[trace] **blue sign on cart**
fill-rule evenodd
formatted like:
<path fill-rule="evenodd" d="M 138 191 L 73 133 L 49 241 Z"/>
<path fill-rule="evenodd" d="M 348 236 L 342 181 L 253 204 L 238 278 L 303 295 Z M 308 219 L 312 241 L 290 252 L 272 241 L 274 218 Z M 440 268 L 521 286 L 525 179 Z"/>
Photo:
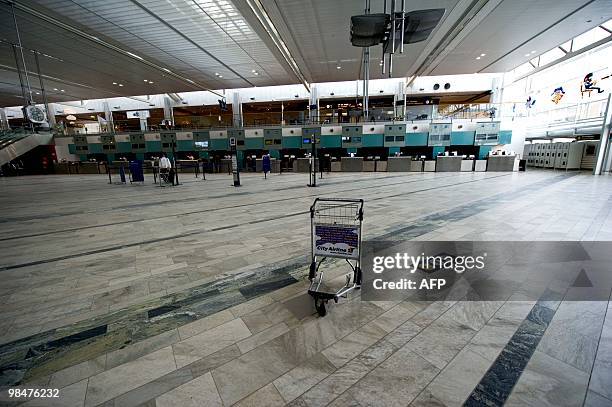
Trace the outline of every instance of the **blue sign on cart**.
<path fill-rule="evenodd" d="M 349 259 L 359 259 L 359 226 L 323 225 L 319 224 L 314 226 L 314 254 L 318 256 L 348 258 Z"/>

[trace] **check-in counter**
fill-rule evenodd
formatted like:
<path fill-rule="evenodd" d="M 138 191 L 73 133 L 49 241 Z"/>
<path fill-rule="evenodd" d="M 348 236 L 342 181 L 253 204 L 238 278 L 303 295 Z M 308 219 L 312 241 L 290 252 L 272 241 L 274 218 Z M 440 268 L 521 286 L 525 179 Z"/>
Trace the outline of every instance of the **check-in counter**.
<path fill-rule="evenodd" d="M 341 172 L 363 172 L 363 157 L 341 157 Z"/>
<path fill-rule="evenodd" d="M 230 159 L 221 159 L 220 161 L 218 173 L 231 173 L 232 169 L 232 160 Z"/>
<path fill-rule="evenodd" d="M 375 170 L 376 162 L 373 160 L 364 160 L 363 163 L 363 171 L 366 172 L 374 172 Z"/>
<path fill-rule="evenodd" d="M 388 163 L 387 161 L 377 160 L 375 162 L 375 171 L 378 172 L 386 172 L 388 167 Z"/>
<path fill-rule="evenodd" d="M 515 155 L 494 155 L 494 156 L 488 156 L 487 169 L 488 172 L 511 172 L 514 170 L 516 157 Z"/>
<path fill-rule="evenodd" d="M 274 158 L 270 158 L 270 172 L 275 173 L 279 173 L 280 171 L 280 161 Z M 263 170 L 263 159 L 257 157 L 256 162 L 256 172 L 262 172 Z"/>
<path fill-rule="evenodd" d="M 470 159 L 463 159 L 461 162 L 461 171 L 464 172 L 469 172 L 473 171 L 474 167 L 474 161 L 476 160 Z"/>
<path fill-rule="evenodd" d="M 177 165 L 179 174 L 180 173 L 194 173 L 199 165 L 199 162 L 196 160 L 177 160 Z"/>
<path fill-rule="evenodd" d="M 293 172 L 306 173 L 310 172 L 310 158 L 299 158 L 293 161 Z M 315 161 L 315 171 L 318 171 L 318 161 L 319 163 L 318 157 Z"/>
<path fill-rule="evenodd" d="M 411 171 L 412 158 L 408 156 L 408 157 L 388 157 L 387 172 L 407 172 Z"/>
<path fill-rule="evenodd" d="M 423 171 L 426 172 L 435 172 L 436 170 L 436 160 L 425 160 L 423 163 Z"/>
<path fill-rule="evenodd" d="M 339 172 L 342 170 L 341 166 L 341 162 L 339 161 L 332 161 L 331 164 L 331 172 Z"/>
<path fill-rule="evenodd" d="M 79 163 L 79 173 L 82 174 L 98 174 L 102 173 L 102 170 L 100 166 L 100 162 L 84 161 Z"/>
<path fill-rule="evenodd" d="M 412 160 L 410 163 L 410 171 L 413 172 L 423 172 L 424 161 L 420 159 L 418 160 Z"/>
<path fill-rule="evenodd" d="M 486 171 L 487 165 L 487 160 L 475 160 L 474 167 L 474 172 L 482 172 Z"/>
<path fill-rule="evenodd" d="M 437 156 L 436 159 L 435 172 L 461 172 L 461 167 L 462 157 L 458 156 Z"/>

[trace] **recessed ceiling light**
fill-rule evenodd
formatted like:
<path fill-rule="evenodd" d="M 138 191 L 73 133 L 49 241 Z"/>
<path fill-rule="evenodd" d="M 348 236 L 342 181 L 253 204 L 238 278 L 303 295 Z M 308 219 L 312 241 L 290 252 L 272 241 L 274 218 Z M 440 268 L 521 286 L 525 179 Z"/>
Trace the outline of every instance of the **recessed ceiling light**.
<path fill-rule="evenodd" d="M 253 69 L 252 72 L 252 73 L 256 73 L 257 71 Z"/>
<path fill-rule="evenodd" d="M 218 75 L 219 78 L 223 78 L 223 76 L 222 75 Z"/>
<path fill-rule="evenodd" d="M 112 82 L 113 85 L 117 85 L 117 82 Z"/>
<path fill-rule="evenodd" d="M 148 80 L 146 79 L 142 80 L 145 82 L 148 82 Z"/>
<path fill-rule="evenodd" d="M 53 88 L 54 91 L 58 91 L 58 89 L 57 88 Z"/>
<path fill-rule="evenodd" d="M 529 54 L 525 54 L 525 57 L 529 57 L 531 55 Z"/>
<path fill-rule="evenodd" d="M 153 81 L 149 81 L 149 84 L 153 84 L 154 82 Z"/>
<path fill-rule="evenodd" d="M 336 69 L 340 70 L 341 68 L 341 66 L 337 66 Z"/>
<path fill-rule="evenodd" d="M 63 89 L 59 90 L 62 92 L 65 92 L 65 90 Z"/>
<path fill-rule="evenodd" d="M 476 60 L 480 60 L 482 58 L 480 56 L 475 58 Z"/>
<path fill-rule="evenodd" d="M 531 51 L 532 55 L 533 54 L 537 52 L 534 50 Z"/>
<path fill-rule="evenodd" d="M 123 84 L 119 84 L 118 86 L 123 87 L 124 85 Z"/>
<path fill-rule="evenodd" d="M 38 92 L 34 92 L 38 95 L 41 93 Z"/>
<path fill-rule="evenodd" d="M 216 72 L 215 75 L 216 76 L 220 76 L 220 74 Z"/>

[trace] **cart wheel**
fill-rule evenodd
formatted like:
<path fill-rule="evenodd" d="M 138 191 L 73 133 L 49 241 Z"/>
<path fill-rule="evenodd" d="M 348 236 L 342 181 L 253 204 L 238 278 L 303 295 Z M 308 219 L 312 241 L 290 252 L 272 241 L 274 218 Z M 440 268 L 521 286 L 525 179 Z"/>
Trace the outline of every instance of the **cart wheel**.
<path fill-rule="evenodd" d="M 319 316 L 323 318 L 326 314 L 325 301 L 323 300 L 315 300 L 315 307 Z"/>

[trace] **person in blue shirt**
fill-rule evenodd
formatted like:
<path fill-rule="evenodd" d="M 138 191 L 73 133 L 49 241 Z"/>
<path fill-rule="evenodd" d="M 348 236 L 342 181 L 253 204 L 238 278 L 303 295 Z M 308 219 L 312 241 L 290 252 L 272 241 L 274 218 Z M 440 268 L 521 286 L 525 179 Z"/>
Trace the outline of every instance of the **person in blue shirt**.
<path fill-rule="evenodd" d="M 264 174 L 264 178 L 267 179 L 267 173 L 271 171 L 271 159 L 269 153 L 267 153 L 263 155 L 262 160 L 262 167 Z"/>

